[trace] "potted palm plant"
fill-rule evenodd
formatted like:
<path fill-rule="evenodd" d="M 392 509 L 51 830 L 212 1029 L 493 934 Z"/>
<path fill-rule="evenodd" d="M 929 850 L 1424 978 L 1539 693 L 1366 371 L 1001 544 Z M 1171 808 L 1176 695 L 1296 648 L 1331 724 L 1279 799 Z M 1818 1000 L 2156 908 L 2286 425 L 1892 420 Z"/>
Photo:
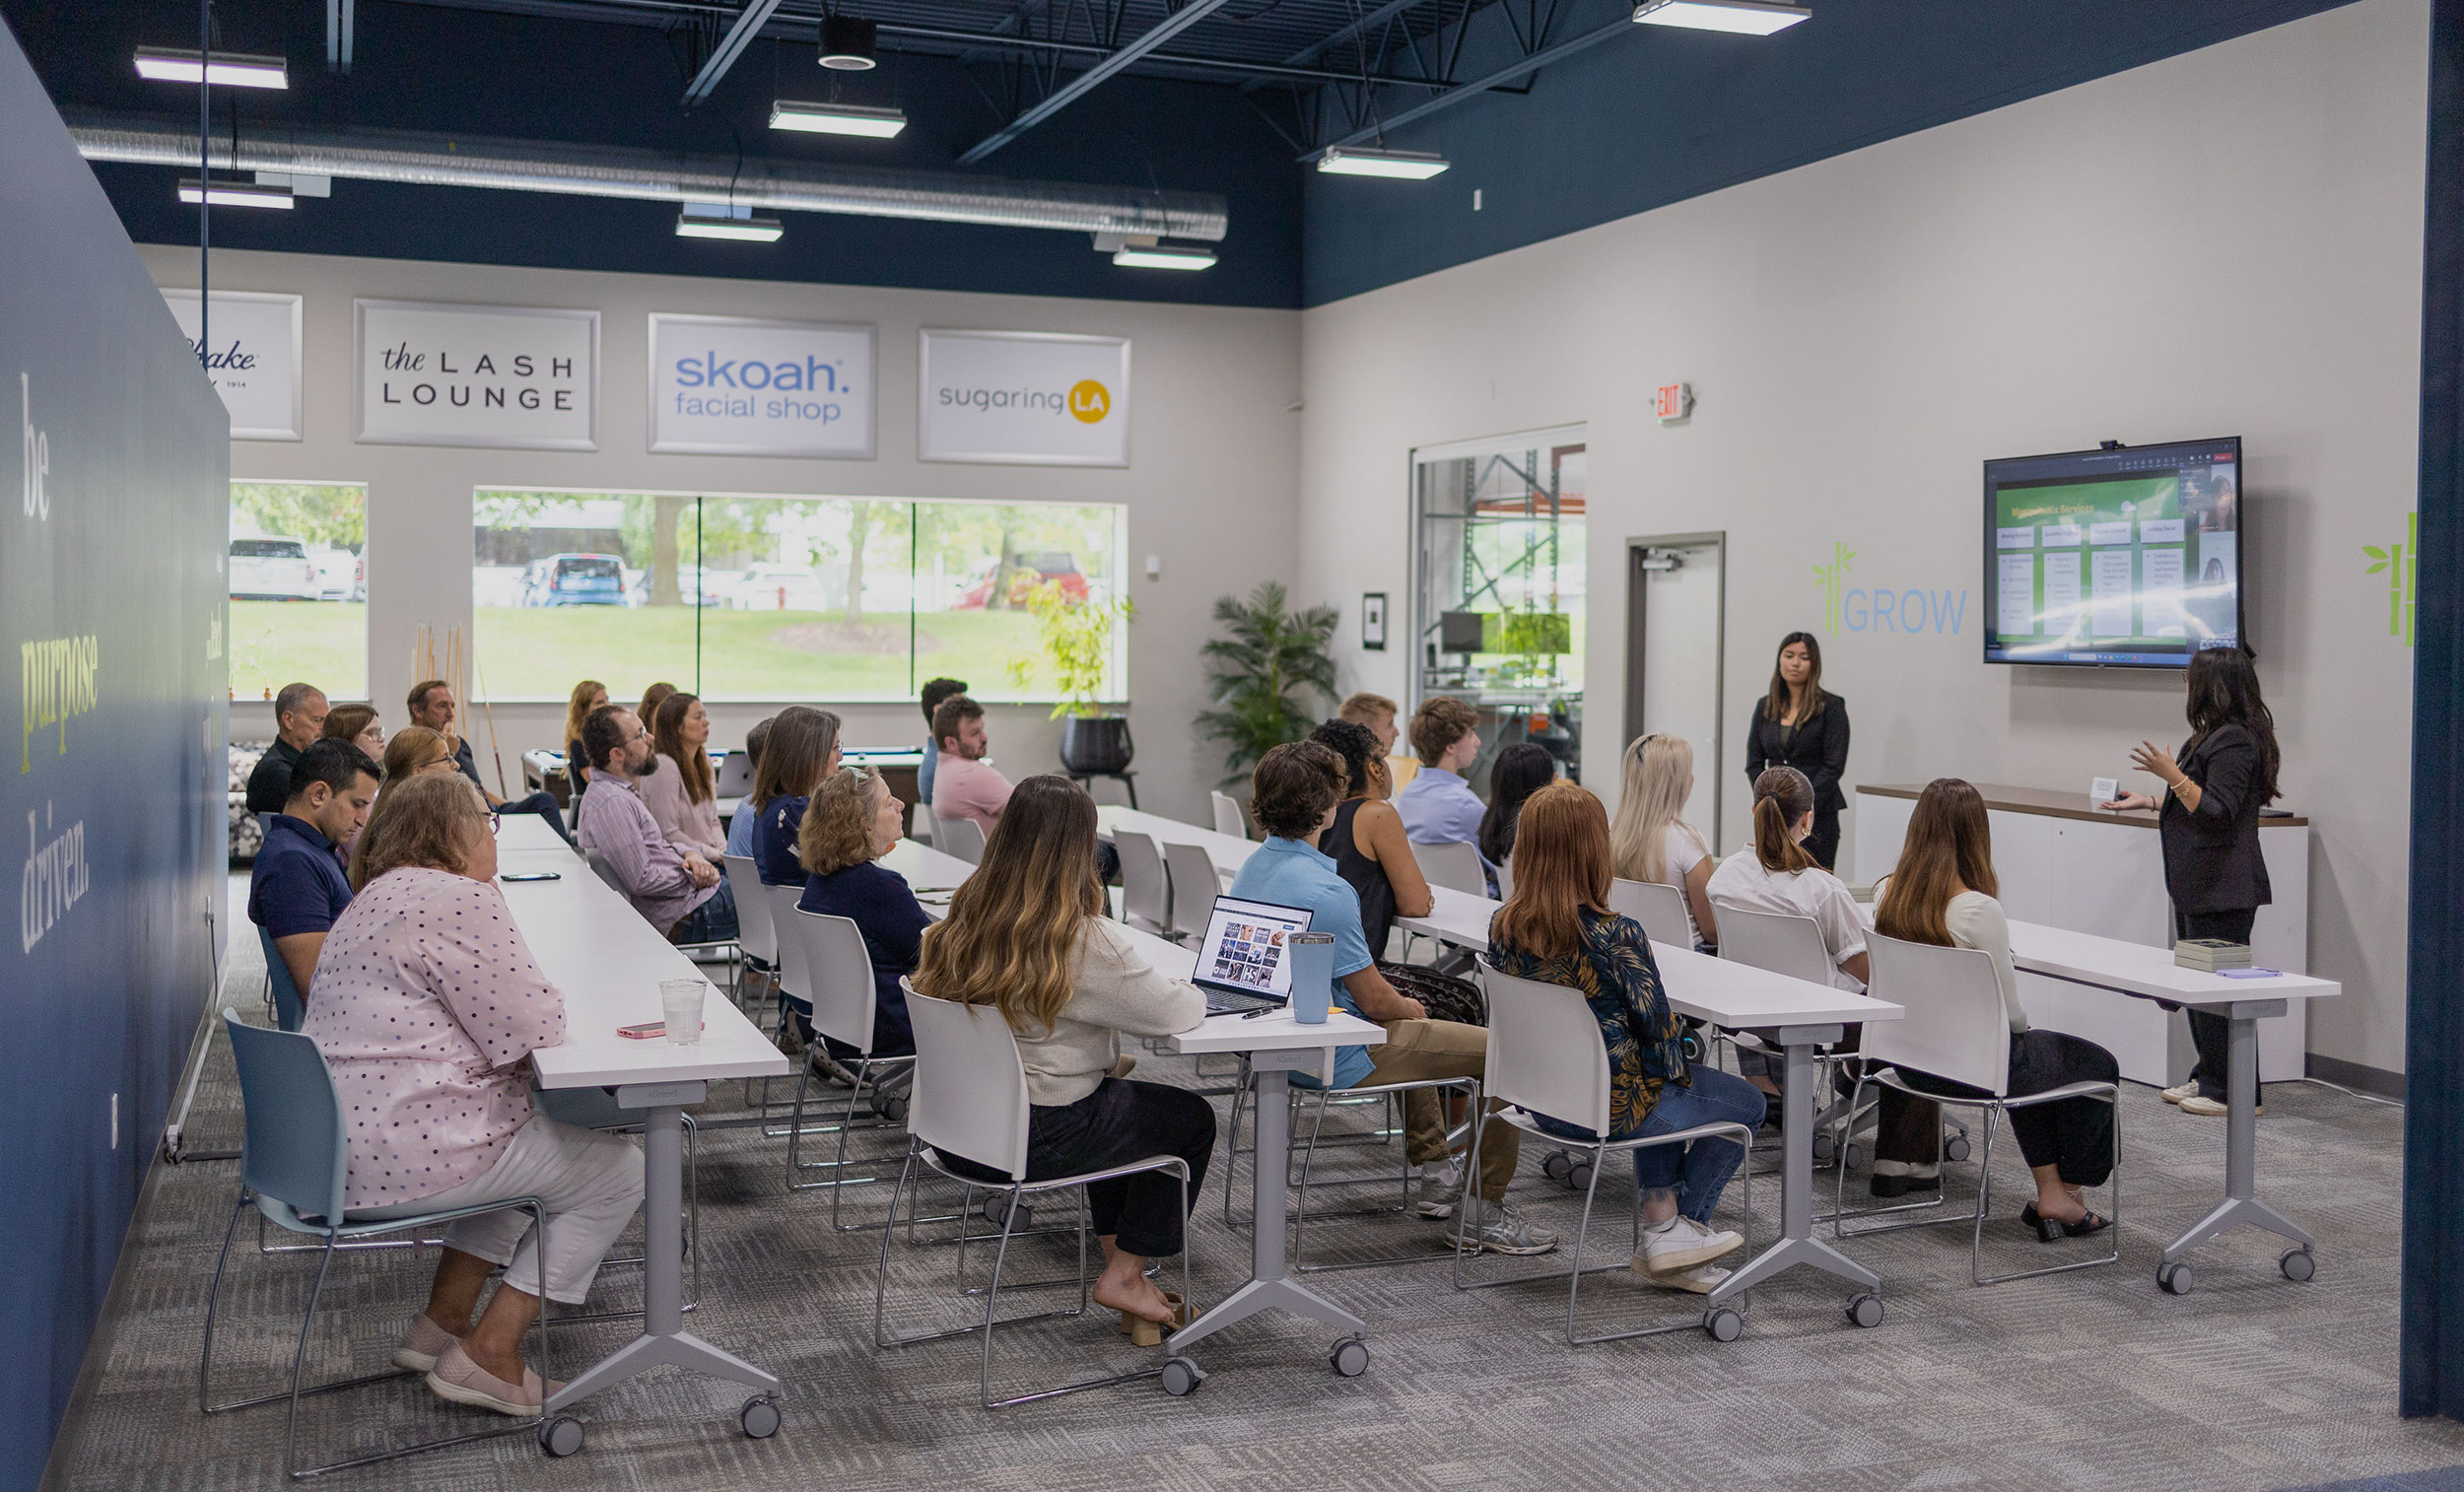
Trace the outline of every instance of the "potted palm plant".
<path fill-rule="evenodd" d="M 1260 584 L 1245 601 L 1226 595 L 1216 601 L 1212 613 L 1227 635 L 1203 644 L 1212 708 L 1196 717 L 1203 735 L 1227 743 L 1226 784 L 1238 781 L 1256 762 L 1276 745 L 1305 738 L 1318 723 L 1319 708 L 1312 695 L 1331 703 L 1335 695 L 1335 665 L 1328 649 L 1339 617 L 1331 605 L 1291 612 L 1284 586 L 1272 581 Z"/>
<path fill-rule="evenodd" d="M 1051 717 L 1064 719 L 1060 755 L 1066 772 L 1082 776 L 1117 774 L 1127 769 L 1135 754 L 1127 715 L 1103 711 L 1101 702 L 1111 660 L 1115 619 L 1132 619 L 1136 609 L 1129 599 L 1099 599 L 1083 594 L 1071 594 L 1058 578 L 1036 585 L 1025 596 L 1025 607 L 1036 620 L 1039 656 L 1011 662 L 1012 681 L 1027 688 L 1039 671 L 1053 679 L 1059 699 Z"/>

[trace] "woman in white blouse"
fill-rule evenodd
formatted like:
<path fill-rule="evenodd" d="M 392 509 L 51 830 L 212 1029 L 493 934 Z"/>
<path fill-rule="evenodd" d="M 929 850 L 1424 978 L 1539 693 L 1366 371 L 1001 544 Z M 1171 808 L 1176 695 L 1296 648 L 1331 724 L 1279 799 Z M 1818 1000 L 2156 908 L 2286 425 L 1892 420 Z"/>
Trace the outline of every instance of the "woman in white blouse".
<path fill-rule="evenodd" d="M 663 837 L 680 850 L 691 848 L 716 865 L 724 860 L 726 838 L 717 809 L 715 773 L 706 750 L 712 728 L 703 703 L 694 695 L 679 692 L 668 695 L 657 707 L 655 721 L 647 720 L 657 753 L 666 758 L 671 770 L 651 773 L 637 781 L 638 792 Z"/>
<path fill-rule="evenodd" d="M 1696 947 L 1717 946 L 1717 923 L 1709 890 L 1716 864 L 1702 836 L 1681 818 L 1694 785 L 1692 746 L 1681 736 L 1658 733 L 1637 738 L 1624 752 L 1620 803 L 1610 832 L 1614 874 L 1621 879 L 1674 886 L 1681 890 L 1689 932 Z"/>
<path fill-rule="evenodd" d="M 476 787 L 451 772 L 389 783 L 385 812 L 362 837 L 367 881 L 325 938 L 302 1028 L 323 1051 L 347 1123 L 346 1208 L 353 1219 L 376 1219 L 512 1197 L 538 1196 L 547 1208 L 546 1247 L 531 1232 L 529 1213 L 507 1208 L 450 1223 L 426 1309 L 413 1320 L 391 1358 L 446 1400 L 524 1417 L 538 1412 L 545 1389 L 520 1354 L 521 1338 L 538 1318 L 542 1293 L 566 1305 L 582 1303 L 601 1259 L 642 1203 L 643 1156 L 630 1140 L 557 1122 L 532 1111 L 530 1051 L 565 1041 L 564 995 L 539 972 L 497 888 L 493 818 Z M 484 1284 L 500 1265 L 506 1277 L 482 1316 L 473 1319 Z"/>
<path fill-rule="evenodd" d="M 1925 788 L 1913 810 L 1901 856 L 1877 908 L 1877 931 L 1901 940 L 1983 950 L 1991 956 L 2003 1012 L 2012 1032 L 2008 1092 L 2015 1097 L 2085 1081 L 2117 1082 L 2119 1065 L 2106 1049 L 2074 1035 L 2031 1029 L 2019 995 L 2006 916 L 1998 900 L 1987 811 L 1978 790 L 1960 779 L 1937 779 Z M 2045 1242 L 2093 1234 L 2111 1223 L 2086 1207 L 2081 1191 L 2103 1185 L 2112 1171 L 2114 1109 L 2100 1098 L 2079 1097 L 2010 1111 L 2011 1124 L 2037 1183 L 2037 1199 L 2020 1217 Z M 1922 1074 L 1904 1073 L 1911 1086 L 1951 1095 L 1978 1096 L 1979 1090 Z"/>

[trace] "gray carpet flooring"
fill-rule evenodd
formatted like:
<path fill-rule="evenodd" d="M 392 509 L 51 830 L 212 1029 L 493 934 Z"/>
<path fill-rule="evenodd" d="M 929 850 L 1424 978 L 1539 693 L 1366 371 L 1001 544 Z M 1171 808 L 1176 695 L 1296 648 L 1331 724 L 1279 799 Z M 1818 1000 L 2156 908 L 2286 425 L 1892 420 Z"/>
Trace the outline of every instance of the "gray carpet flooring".
<path fill-rule="evenodd" d="M 1965 1228 L 1915 1230 L 1846 1245 L 1884 1276 L 1888 1320 L 1870 1331 L 1844 1322 L 1842 1288 L 1803 1271 L 1754 1295 L 1743 1339 L 1721 1345 L 1694 1331 L 1568 1350 L 1562 1283 L 1457 1294 L 1441 1262 L 1314 1277 L 1316 1287 L 1370 1321 L 1371 1369 L 1347 1381 L 1328 1369 L 1329 1328 L 1285 1318 L 1255 1321 L 1201 1345 L 1208 1382 L 1186 1400 L 1141 1382 L 992 1413 L 978 1406 L 971 1339 L 878 1353 L 869 1344 L 878 1232 L 833 1233 L 826 1193 L 787 1191 L 783 1142 L 747 1128 L 706 1134 L 699 1163 L 704 1302 L 690 1328 L 783 1377 L 786 1427 L 767 1442 L 739 1434 L 736 1388 L 664 1372 L 592 1401 L 583 1453 L 552 1462 L 523 1435 L 336 1474 L 341 1487 L 678 1489 L 1139 1489 L 1144 1492 L 1614 1487 L 2289 1487 L 2331 1482 L 2429 1488 L 2407 1475 L 2464 1462 L 2464 1426 L 2395 1416 L 2401 1112 L 2306 1084 L 2268 1089 L 2260 1154 L 2262 1190 L 2320 1236 L 2317 1278 L 2287 1283 L 2270 1241 L 2246 1230 L 2204 1251 L 2190 1297 L 2161 1295 L 2153 1280 L 2159 1247 L 2213 1204 L 2222 1185 L 2223 1123 L 2179 1116 L 2146 1089 L 2128 1089 L 2121 1263 L 1999 1287 L 1971 1288 Z M 96 1350 L 103 1354 L 54 1452 L 52 1484 L 63 1489 L 262 1489 L 282 1482 L 283 1409 L 200 1416 L 195 1373 L 205 1303 L 237 1166 L 159 1167 Z M 338 1263 L 310 1346 L 311 1373 L 376 1372 L 423 1293 L 430 1262 L 396 1251 Z M 272 1390 L 285 1374 L 313 1259 L 239 1249 L 216 1352 L 231 1391 Z M 302 1456 L 324 1460 L 481 1423 L 405 1380 L 306 1401 Z M 1100 1313 L 1001 1333 L 995 1385 L 1017 1386 L 1150 1363 Z M 902 1240 L 893 1248 L 892 1322 L 902 1331 L 962 1322 L 973 1305 L 954 1293 L 953 1250 Z M 1222 1146 L 1192 1236 L 1198 1298 L 1216 1299 L 1246 1278 L 1247 1237 L 1222 1222 Z M 2027 1193 L 2016 1145 L 1997 1145 L 1997 1217 L 1987 1225 L 1988 1268 L 2024 1266 L 2103 1242 L 2038 1246 L 2011 1215 Z M 1699 1306 L 1613 1270 L 1586 1283 L 1585 1326 L 1696 1314 Z M 1332 1221 L 1329 1257 L 1429 1247 L 1435 1227 L 1389 1214 Z M 218 1042 L 190 1132 L 198 1146 L 237 1145 L 240 1112 L 227 1050 Z M 1516 1200 L 1571 1238 L 1579 1198 L 1544 1179 L 1528 1145 Z M 253 1013 L 262 980 L 252 940 L 234 939 L 227 999 Z M 1622 1252 L 1630 1176 L 1603 1181 L 1602 1262 Z M 1048 1238 L 1020 1246 L 1015 1278 L 1069 1272 L 1070 1246 Z M 629 1328 L 600 1322 L 561 1334 L 579 1360 L 617 1345 Z M 638 1305 L 638 1268 L 604 1270 L 593 1307 Z M 1357 1173 L 1395 1157 L 1366 1144 L 1330 1153 L 1329 1166 Z M 1140 1077 L 1194 1081 L 1186 1059 L 1141 1055 Z M 1777 1187 L 1753 1187 L 1756 1238 L 1776 1226 Z M 851 1192 L 851 1217 L 880 1217 L 887 1187 Z M 1951 1206 L 1973 1196 L 1974 1164 L 1953 1168 Z M 1070 1291 L 1021 1293 L 1020 1310 L 1065 1303 Z"/>

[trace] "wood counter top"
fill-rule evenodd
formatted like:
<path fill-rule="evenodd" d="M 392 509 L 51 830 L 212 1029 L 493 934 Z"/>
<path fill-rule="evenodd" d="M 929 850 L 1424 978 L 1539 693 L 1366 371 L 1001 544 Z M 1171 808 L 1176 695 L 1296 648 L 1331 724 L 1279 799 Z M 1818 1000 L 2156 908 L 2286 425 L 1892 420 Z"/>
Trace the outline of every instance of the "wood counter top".
<path fill-rule="evenodd" d="M 2158 818 L 2151 811 L 2109 812 L 2089 806 L 2086 791 L 2065 791 L 1984 782 L 1974 783 L 1989 809 L 2104 823 L 2122 823 L 2155 829 Z M 1856 792 L 1913 800 L 1921 795 L 1924 783 L 1912 784 L 1859 784 Z M 2262 818 L 2260 828 L 2306 827 L 2310 821 L 2304 816 L 2271 817 Z"/>

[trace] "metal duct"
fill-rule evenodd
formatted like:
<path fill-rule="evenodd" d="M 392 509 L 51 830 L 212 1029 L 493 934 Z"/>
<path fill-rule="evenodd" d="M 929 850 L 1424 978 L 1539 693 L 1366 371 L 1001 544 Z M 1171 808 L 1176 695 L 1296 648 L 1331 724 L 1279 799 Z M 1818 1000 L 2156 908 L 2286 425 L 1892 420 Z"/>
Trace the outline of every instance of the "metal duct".
<path fill-rule="evenodd" d="M 338 133 L 260 128 L 235 145 L 226 137 L 213 141 L 208 152 L 214 170 L 261 171 L 656 201 L 719 201 L 756 208 L 1206 240 L 1223 239 L 1229 217 L 1221 195 L 757 160 L 676 155 L 651 150 L 373 130 Z M 71 110 L 64 115 L 86 160 L 196 168 L 198 153 L 195 128 L 148 118 Z"/>

